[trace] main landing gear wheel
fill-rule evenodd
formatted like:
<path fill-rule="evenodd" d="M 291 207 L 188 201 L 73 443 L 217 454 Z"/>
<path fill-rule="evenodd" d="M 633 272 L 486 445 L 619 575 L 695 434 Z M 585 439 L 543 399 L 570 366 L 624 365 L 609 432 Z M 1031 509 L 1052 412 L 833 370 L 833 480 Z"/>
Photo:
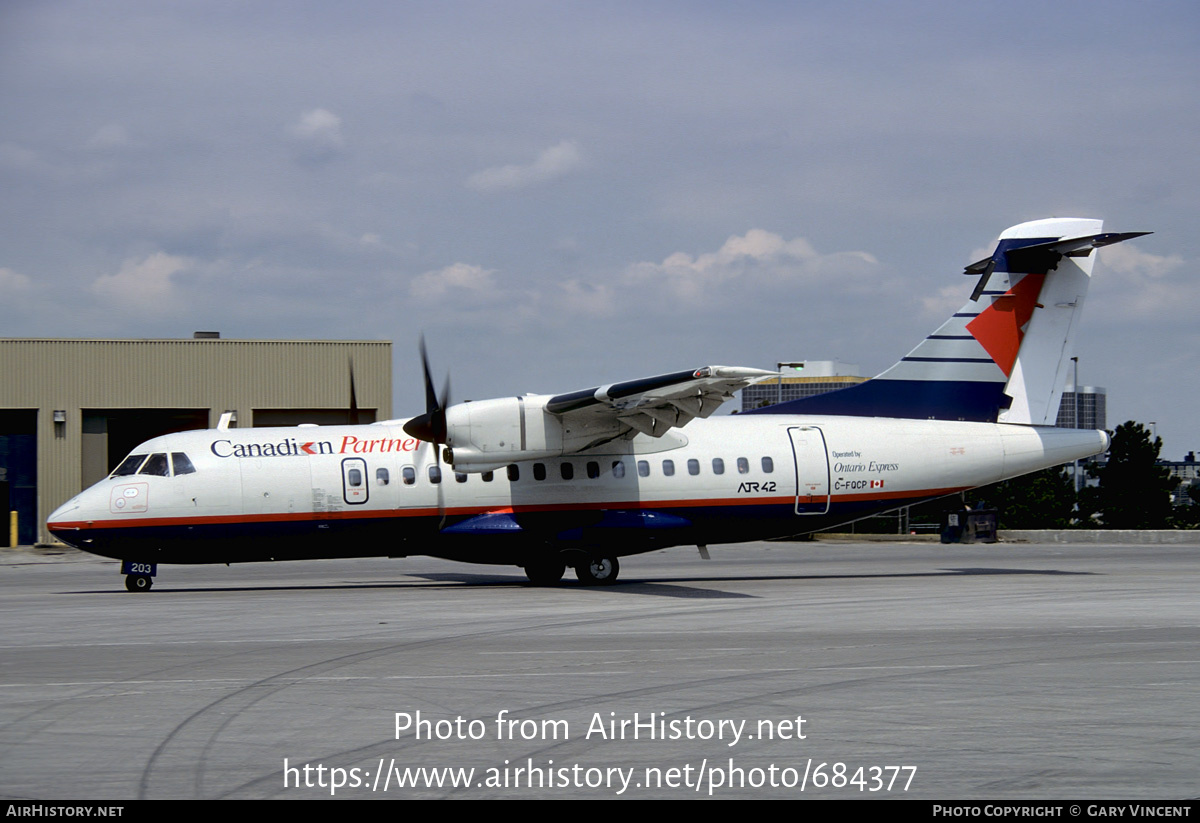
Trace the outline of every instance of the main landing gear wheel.
<path fill-rule="evenodd" d="M 615 582 L 619 574 L 619 563 L 616 557 L 603 557 L 601 558 L 594 558 L 575 567 L 575 572 L 578 579 L 583 585 L 608 585 Z"/>
<path fill-rule="evenodd" d="M 125 585 L 128 591 L 133 592 L 146 592 L 151 589 L 153 582 L 152 578 L 147 575 L 131 574 L 126 576 Z"/>
<path fill-rule="evenodd" d="M 560 561 L 551 559 L 542 559 L 528 562 L 524 568 L 526 575 L 532 584 L 538 586 L 551 586 L 557 584 L 562 578 L 565 572 L 565 564 Z"/>

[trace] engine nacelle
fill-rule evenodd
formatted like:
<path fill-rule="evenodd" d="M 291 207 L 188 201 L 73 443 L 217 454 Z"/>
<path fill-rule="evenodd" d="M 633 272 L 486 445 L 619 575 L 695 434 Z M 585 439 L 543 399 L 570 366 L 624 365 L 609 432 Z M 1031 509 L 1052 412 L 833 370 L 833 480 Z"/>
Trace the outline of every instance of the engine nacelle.
<path fill-rule="evenodd" d="M 465 472 L 488 471 L 513 462 L 561 456 L 564 452 L 564 427 L 561 419 L 544 411 L 548 397 L 529 396 L 499 398 L 457 404 L 446 410 L 447 446 L 450 451 L 450 461 L 456 470 Z"/>

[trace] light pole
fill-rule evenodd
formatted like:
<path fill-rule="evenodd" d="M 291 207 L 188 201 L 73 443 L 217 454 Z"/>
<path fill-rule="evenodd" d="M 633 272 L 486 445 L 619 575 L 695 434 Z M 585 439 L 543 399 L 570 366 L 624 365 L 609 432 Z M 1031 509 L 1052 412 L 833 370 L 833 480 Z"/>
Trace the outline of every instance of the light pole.
<path fill-rule="evenodd" d="M 1079 391 L 1078 370 L 1079 360 L 1078 356 L 1074 356 L 1070 358 L 1073 363 L 1074 374 L 1073 379 L 1073 396 L 1074 402 L 1073 427 L 1077 429 L 1081 428 L 1079 417 Z M 1073 461 L 1073 480 L 1076 494 L 1078 494 L 1081 488 L 1080 477 L 1080 462 L 1078 458 Z"/>

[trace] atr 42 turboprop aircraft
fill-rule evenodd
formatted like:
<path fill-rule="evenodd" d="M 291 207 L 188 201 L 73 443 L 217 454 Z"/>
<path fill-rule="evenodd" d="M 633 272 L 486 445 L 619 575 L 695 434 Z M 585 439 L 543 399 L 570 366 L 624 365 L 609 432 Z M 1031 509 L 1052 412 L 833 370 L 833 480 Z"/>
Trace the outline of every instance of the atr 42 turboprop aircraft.
<path fill-rule="evenodd" d="M 130 591 L 149 590 L 159 563 L 214 563 L 336 557 L 428 555 L 467 562 L 521 566 L 534 584 L 556 584 L 571 565 L 582 584 L 612 583 L 618 575 L 618 558 L 672 546 L 741 542 L 810 532 L 1094 455 L 1109 446 L 1105 432 L 1054 428 L 1073 340 L 1098 248 L 1145 233 L 1105 234 L 1099 220 L 1047 218 L 1005 230 L 991 256 L 965 268 L 979 279 L 966 305 L 895 365 L 872 380 L 845 389 L 731 416 L 709 416 L 738 389 L 779 375 L 758 369 L 712 366 L 551 396 L 525 395 L 451 405 L 435 392 L 425 359 L 426 413 L 416 418 L 363 425 L 187 431 L 155 438 L 136 448 L 110 475 L 56 510 L 48 520 L 48 531 L 67 544 L 121 561 Z"/>

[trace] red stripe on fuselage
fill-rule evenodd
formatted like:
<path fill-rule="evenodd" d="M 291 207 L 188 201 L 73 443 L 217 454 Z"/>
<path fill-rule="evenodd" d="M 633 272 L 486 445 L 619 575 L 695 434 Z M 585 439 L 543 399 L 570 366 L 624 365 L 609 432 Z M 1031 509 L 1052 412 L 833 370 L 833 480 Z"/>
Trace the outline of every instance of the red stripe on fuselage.
<path fill-rule="evenodd" d="M 790 496 L 715 498 L 668 500 L 609 501 L 592 503 L 577 503 L 495 506 L 448 507 L 441 509 L 434 507 L 395 509 L 361 509 L 324 512 L 273 513 L 172 517 L 155 517 L 48 523 L 50 531 L 79 531 L 97 529 L 250 523 L 293 522 L 379 518 L 397 518 L 439 516 L 469 516 L 493 512 L 531 513 L 582 510 L 586 511 L 620 509 L 736 508 L 751 506 L 789 505 L 795 502 L 795 495 Z M 894 492 L 882 492 L 832 495 L 831 503 L 893 500 L 897 506 L 906 505 L 906 501 L 938 497 L 963 491 L 965 486 L 939 489 L 911 490 L 898 495 Z"/>

